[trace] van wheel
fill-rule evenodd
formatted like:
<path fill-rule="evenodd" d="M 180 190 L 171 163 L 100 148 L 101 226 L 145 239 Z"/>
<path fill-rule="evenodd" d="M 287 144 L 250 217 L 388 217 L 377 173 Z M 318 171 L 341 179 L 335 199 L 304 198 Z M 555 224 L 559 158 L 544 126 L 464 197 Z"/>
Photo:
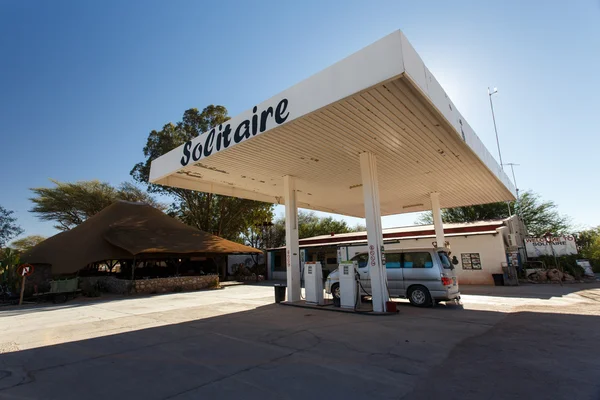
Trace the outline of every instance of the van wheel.
<path fill-rule="evenodd" d="M 432 305 L 432 299 L 428 289 L 423 286 L 414 286 L 409 289 L 408 298 L 411 304 L 418 307 L 424 307 Z"/>
<path fill-rule="evenodd" d="M 331 293 L 334 298 L 339 299 L 340 297 L 340 288 L 338 283 L 336 283 L 332 285 L 331 289 Z"/>

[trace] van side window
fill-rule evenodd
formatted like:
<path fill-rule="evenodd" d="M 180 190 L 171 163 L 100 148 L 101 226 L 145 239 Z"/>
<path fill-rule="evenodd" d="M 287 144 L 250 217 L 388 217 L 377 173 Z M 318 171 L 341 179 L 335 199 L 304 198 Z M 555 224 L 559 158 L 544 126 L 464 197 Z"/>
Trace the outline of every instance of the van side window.
<path fill-rule="evenodd" d="M 386 261 L 386 268 L 390 269 L 391 268 L 401 268 L 401 254 L 399 253 L 385 253 Z"/>
<path fill-rule="evenodd" d="M 363 268 L 367 266 L 368 264 L 368 257 L 369 257 L 367 253 L 362 253 L 364 254 L 359 254 L 352 258 L 351 261 L 357 261 L 358 265 L 359 268 Z"/>
<path fill-rule="evenodd" d="M 405 253 L 402 253 L 402 268 L 433 268 L 433 263 L 431 255 L 429 252 L 409 252 Z"/>

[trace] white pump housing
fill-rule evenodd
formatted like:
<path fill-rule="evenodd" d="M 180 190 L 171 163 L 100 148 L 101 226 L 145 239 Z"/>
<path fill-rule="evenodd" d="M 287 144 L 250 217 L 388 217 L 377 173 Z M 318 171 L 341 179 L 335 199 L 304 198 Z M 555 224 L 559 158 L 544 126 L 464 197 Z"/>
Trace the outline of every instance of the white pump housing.
<path fill-rule="evenodd" d="M 305 262 L 304 267 L 304 275 L 305 287 L 306 303 L 312 304 L 323 305 L 324 303 L 323 286 L 322 267 L 320 262 Z"/>
<path fill-rule="evenodd" d="M 340 263 L 338 268 L 339 274 L 340 298 L 340 308 L 355 309 L 357 301 L 358 288 L 357 290 L 358 283 L 356 277 L 357 272 L 356 271 L 358 266 L 356 261 L 352 262 L 344 262 Z"/>

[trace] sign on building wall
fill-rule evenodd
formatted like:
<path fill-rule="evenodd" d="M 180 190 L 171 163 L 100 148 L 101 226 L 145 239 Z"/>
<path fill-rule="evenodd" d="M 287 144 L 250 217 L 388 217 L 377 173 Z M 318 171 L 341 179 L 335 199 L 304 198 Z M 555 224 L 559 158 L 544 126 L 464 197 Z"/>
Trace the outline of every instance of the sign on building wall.
<path fill-rule="evenodd" d="M 560 256 L 573 254 L 577 254 L 577 247 L 574 236 L 568 235 L 566 236 L 560 236 L 552 238 L 552 245 L 547 243 L 545 238 L 525 238 L 525 244 L 527 255 L 528 257 L 551 256 L 553 255 L 553 249 L 556 256 Z"/>
<path fill-rule="evenodd" d="M 481 262 L 480 253 L 462 253 L 461 255 L 462 267 L 463 270 L 481 270 L 482 268 Z"/>

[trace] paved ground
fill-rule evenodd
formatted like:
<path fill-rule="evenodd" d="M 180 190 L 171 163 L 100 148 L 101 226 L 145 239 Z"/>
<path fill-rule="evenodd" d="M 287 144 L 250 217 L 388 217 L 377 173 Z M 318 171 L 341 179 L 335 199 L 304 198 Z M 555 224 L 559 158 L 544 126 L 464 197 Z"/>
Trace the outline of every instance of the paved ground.
<path fill-rule="evenodd" d="M 229 287 L 222 290 L 136 298 L 115 298 L 69 302 L 63 305 L 21 309 L 0 309 L 0 399 L 197 399 L 202 398 L 241 399 L 373 398 L 406 399 L 542 399 L 600 399 L 600 369 L 598 344 L 600 339 L 600 285 L 535 285 L 515 288 L 463 287 L 463 306 L 443 306 L 426 309 L 413 308 L 402 302 L 399 315 L 382 317 L 315 311 L 272 304 L 272 287 L 249 285 Z"/>

